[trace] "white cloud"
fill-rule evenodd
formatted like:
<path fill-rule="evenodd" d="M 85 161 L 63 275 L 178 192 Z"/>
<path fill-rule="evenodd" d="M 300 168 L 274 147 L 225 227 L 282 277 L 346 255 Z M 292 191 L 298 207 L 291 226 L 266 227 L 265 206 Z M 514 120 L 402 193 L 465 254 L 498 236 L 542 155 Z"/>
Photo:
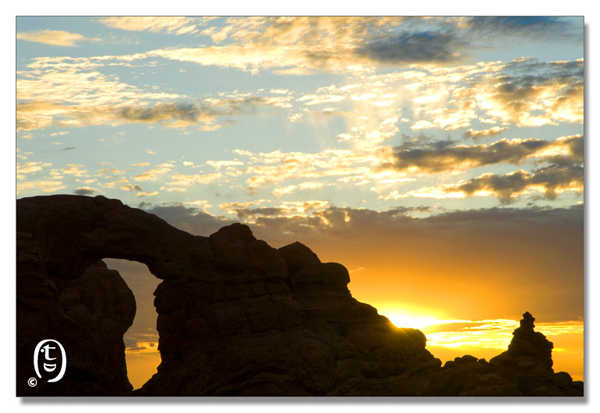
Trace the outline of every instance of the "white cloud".
<path fill-rule="evenodd" d="M 25 41 L 41 43 L 56 46 L 60 46 L 71 47 L 78 46 L 77 42 L 87 40 L 91 40 L 84 37 L 83 35 L 75 33 L 70 33 L 65 31 L 49 30 L 42 30 L 38 31 L 24 32 L 17 33 L 17 40 L 25 40 Z"/>

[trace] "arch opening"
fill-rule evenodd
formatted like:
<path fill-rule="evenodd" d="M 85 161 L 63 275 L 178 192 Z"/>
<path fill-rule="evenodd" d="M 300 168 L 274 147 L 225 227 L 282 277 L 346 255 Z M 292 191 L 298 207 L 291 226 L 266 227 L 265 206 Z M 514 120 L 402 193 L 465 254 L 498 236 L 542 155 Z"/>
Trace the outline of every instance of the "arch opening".
<path fill-rule="evenodd" d="M 123 259 L 104 258 L 103 260 L 109 269 L 117 270 L 134 295 L 136 304 L 136 313 L 132 324 L 124 335 L 123 340 L 125 344 L 125 356 L 127 368 L 127 376 L 134 390 L 140 388 L 157 372 L 157 368 L 161 361 L 160 353 L 158 351 L 158 333 L 156 329 L 157 315 L 154 305 L 154 292 L 162 280 L 158 279 L 151 273 L 146 265 L 135 261 L 130 261 Z"/>

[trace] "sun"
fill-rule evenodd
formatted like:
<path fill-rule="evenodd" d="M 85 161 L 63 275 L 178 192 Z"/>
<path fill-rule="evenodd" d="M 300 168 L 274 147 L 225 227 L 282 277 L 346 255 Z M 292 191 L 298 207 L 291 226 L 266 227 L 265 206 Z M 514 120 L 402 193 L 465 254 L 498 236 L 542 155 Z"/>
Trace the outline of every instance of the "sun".
<path fill-rule="evenodd" d="M 449 321 L 437 314 L 432 314 L 422 309 L 412 308 L 400 308 L 392 306 L 385 306 L 385 305 L 379 308 L 379 313 L 385 316 L 396 326 L 400 328 L 410 328 L 423 329 L 427 327 L 448 322 Z"/>
<path fill-rule="evenodd" d="M 402 328 L 411 328 L 422 329 L 434 325 L 443 323 L 443 321 L 432 317 L 423 318 L 415 317 L 411 317 L 404 315 L 385 315 L 395 326 Z"/>

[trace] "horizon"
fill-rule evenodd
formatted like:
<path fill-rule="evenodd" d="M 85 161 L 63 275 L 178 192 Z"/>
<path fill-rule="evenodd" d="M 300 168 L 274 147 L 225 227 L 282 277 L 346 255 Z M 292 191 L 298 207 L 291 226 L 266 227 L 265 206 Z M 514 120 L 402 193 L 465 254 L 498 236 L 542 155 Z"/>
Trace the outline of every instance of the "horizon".
<path fill-rule="evenodd" d="M 351 295 L 404 327 L 420 326 L 430 341 L 427 348 L 440 359 L 477 352 L 486 359 L 505 350 L 514 326 L 527 310 L 537 319 L 536 328 L 554 343 L 555 371 L 566 370 L 577 380 L 583 380 L 583 222 L 583 17 L 332 18 L 44 17 L 17 17 L 17 198 L 63 193 L 114 198 L 150 213 L 189 233 L 205 236 L 234 221 L 249 225 L 256 237 L 277 248 L 299 240 L 326 262 L 341 262 L 350 272 Z M 147 372 L 158 356 L 143 356 L 142 346 L 153 353 L 156 316 L 152 303 L 152 284 L 142 266 L 112 261 L 135 294 L 141 312 L 126 335 L 128 365 Z"/>

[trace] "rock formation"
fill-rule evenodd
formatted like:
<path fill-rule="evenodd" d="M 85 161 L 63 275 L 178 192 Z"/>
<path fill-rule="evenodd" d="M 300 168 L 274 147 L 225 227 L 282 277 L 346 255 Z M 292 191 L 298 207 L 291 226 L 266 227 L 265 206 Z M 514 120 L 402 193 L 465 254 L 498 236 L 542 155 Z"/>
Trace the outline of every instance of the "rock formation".
<path fill-rule="evenodd" d="M 117 271 L 107 269 L 102 261 L 95 262 L 77 279 L 65 280 L 49 276 L 41 264 L 39 249 L 30 234 L 17 233 L 17 382 L 18 396 L 85 395 L 129 395 L 133 389 L 127 377 L 123 336 L 132 323 L 135 315 L 135 300 L 133 294 Z M 68 367 L 64 377 L 56 383 L 47 383 L 42 380 L 33 388 L 27 385 L 28 378 L 34 377 L 33 356 L 36 343 L 49 338 L 57 340 L 67 349 Z"/>
<path fill-rule="evenodd" d="M 520 327 L 515 330 L 508 350 L 493 358 L 488 362 L 483 359 L 478 359 L 472 356 L 465 356 L 446 363 L 439 374 L 435 375 L 422 395 L 437 396 L 583 396 L 583 382 L 574 382 L 567 372 L 553 373 L 551 354 L 553 345 L 542 333 L 534 331 L 534 318 L 527 311 L 520 322 Z"/>
<path fill-rule="evenodd" d="M 248 226 L 236 224 L 223 228 L 209 237 L 195 236 L 174 228 L 156 216 L 107 198 L 60 195 L 17 200 L 17 316 L 17 395 L 116 395 L 209 396 L 406 396 L 429 395 L 582 395 L 582 385 L 572 383 L 567 373 L 552 373 L 549 342 L 524 319 L 508 351 L 488 362 L 466 356 L 442 366 L 426 349 L 426 338 L 420 330 L 396 327 L 372 307 L 353 299 L 348 289 L 349 273 L 341 264 L 323 262 L 307 247 L 297 242 L 277 250 L 254 237 Z M 135 311 L 134 297 L 116 271 L 107 270 L 101 258 L 121 258 L 146 263 L 152 274 L 163 280 L 154 293 L 161 360 L 157 373 L 141 388 L 132 393 L 125 370 L 123 335 L 132 322 Z M 67 373 L 58 383 L 43 383 L 32 389 L 26 383 L 32 372 L 32 356 L 35 345 L 44 338 L 53 338 L 64 344 L 68 355 Z"/>

